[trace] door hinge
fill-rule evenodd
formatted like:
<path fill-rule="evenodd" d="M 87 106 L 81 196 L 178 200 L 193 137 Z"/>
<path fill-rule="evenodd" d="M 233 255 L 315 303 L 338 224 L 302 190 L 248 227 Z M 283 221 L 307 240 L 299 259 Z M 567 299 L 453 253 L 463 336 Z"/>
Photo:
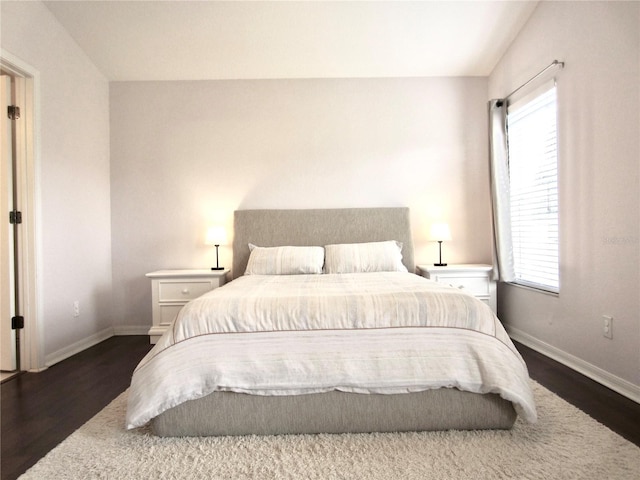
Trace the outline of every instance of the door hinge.
<path fill-rule="evenodd" d="M 14 210 L 9 212 L 9 216 L 10 224 L 21 224 L 22 222 L 22 214 L 20 211 Z"/>
<path fill-rule="evenodd" d="M 20 107 L 14 105 L 10 105 L 9 107 L 8 105 L 8 118 L 12 120 L 16 120 L 20 119 Z"/>
<path fill-rule="evenodd" d="M 24 317 L 22 316 L 14 316 L 16 317 L 12 317 L 12 328 L 13 330 L 22 329 L 24 328 Z"/>

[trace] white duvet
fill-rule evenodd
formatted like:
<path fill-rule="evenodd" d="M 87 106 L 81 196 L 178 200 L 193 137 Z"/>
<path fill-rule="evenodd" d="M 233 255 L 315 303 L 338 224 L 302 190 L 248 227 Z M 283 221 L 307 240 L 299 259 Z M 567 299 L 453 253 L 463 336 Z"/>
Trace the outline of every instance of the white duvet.
<path fill-rule="evenodd" d="M 497 318 L 488 306 L 465 292 L 409 273 L 384 272 L 329 275 L 243 276 L 185 305 L 172 326 L 136 368 L 130 387 L 126 423 L 127 428 L 140 427 L 169 408 L 216 391 L 229 391 L 260 395 L 291 395 L 339 390 L 344 392 L 393 394 L 447 387 L 478 393 L 496 393 L 513 403 L 517 413 L 532 423 L 537 418 L 526 366 Z"/>

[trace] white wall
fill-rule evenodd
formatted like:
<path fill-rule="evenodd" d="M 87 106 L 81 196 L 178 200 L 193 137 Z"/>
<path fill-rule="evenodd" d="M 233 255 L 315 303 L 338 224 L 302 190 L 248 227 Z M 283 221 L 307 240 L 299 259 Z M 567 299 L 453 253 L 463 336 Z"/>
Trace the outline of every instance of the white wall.
<path fill-rule="evenodd" d="M 39 173 L 37 180 L 40 196 L 40 217 L 38 221 L 38 233 L 42 254 L 39 275 L 41 306 L 41 319 L 44 325 L 44 351 L 48 361 L 54 361 L 86 345 L 86 341 L 111 329 L 111 261 L 108 82 L 89 60 L 44 5 L 39 2 L 17 2 L 1 1 L 2 48 L 40 72 L 41 87 L 36 101 L 40 104 Z M 72 317 L 73 300 L 79 300 L 81 310 L 79 318 Z"/>
<path fill-rule="evenodd" d="M 150 284 L 144 273 L 163 268 L 207 268 L 215 262 L 214 250 L 203 243 L 207 225 L 224 223 L 231 234 L 233 210 L 244 208 L 303 208 L 403 206 L 411 207 L 417 262 L 433 263 L 437 258 L 436 244 L 425 241 L 429 221 L 445 219 L 451 223 L 453 241 L 444 245 L 444 259 L 453 262 L 491 262 L 489 218 L 486 112 L 487 78 L 425 78 L 421 79 L 372 79 L 169 82 L 116 82 L 111 84 L 111 163 L 114 301 L 116 326 L 151 325 Z M 221 265 L 231 266 L 230 248 L 221 246 Z"/>
<path fill-rule="evenodd" d="M 633 2 L 542 2 L 509 50 L 496 67 L 489 80 L 489 93 L 493 99 L 505 95 L 554 59 L 564 60 L 567 66 L 558 73 L 560 195 L 560 244 L 561 284 L 559 297 L 554 297 L 506 285 L 499 289 L 499 313 L 503 321 L 533 343 L 560 355 L 596 374 L 628 387 L 640 399 L 640 146 L 640 77 L 639 73 L 640 45 L 640 3 Z M 612 315 L 614 319 L 613 341 L 602 336 L 602 315 Z"/>

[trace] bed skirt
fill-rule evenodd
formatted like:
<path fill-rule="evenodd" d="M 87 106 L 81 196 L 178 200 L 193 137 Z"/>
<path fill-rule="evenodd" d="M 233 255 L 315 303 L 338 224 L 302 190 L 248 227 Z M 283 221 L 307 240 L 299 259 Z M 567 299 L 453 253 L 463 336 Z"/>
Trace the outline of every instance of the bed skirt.
<path fill-rule="evenodd" d="M 168 410 L 151 421 L 155 435 L 170 437 L 193 436 L 301 434 L 318 433 L 354 433 L 445 430 L 511 429 L 517 416 L 512 404 L 496 394 L 479 394 L 461 391 L 454 388 L 442 388 L 423 392 L 391 395 L 373 394 L 357 394 L 334 391 L 326 393 L 291 396 L 259 396 L 228 392 L 216 392 L 200 399 L 189 401 Z"/>

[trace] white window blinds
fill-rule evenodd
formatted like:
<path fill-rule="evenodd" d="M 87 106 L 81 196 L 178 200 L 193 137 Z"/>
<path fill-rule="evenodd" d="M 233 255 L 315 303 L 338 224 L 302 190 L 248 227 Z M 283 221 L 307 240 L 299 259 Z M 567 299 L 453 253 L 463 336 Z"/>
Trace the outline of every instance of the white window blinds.
<path fill-rule="evenodd" d="M 556 109 L 556 88 L 553 86 L 531 98 L 520 101 L 508 109 L 507 124 L 512 237 L 513 243 L 515 282 L 553 292 L 559 292 L 558 237 L 558 197 Z"/>

